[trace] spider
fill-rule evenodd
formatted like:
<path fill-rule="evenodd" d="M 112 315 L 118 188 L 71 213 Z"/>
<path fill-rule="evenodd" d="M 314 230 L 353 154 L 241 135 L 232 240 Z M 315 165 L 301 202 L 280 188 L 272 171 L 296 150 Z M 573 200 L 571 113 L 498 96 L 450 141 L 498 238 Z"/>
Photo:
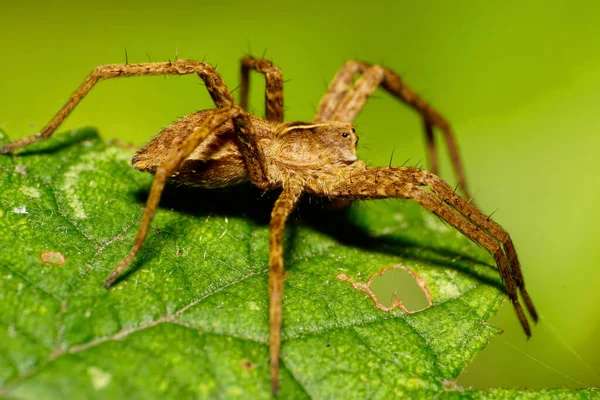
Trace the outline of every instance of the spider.
<path fill-rule="evenodd" d="M 437 176 L 438 166 L 433 130 L 436 125 L 443 133 L 460 188 L 465 198 L 469 195 L 458 151 L 451 128 L 444 118 L 404 83 L 398 74 L 388 68 L 359 61 L 347 61 L 333 79 L 320 103 L 312 122 L 293 121 L 284 123 L 282 72 L 268 60 L 243 57 L 241 61 L 240 103 L 236 103 L 231 93 L 215 69 L 207 63 L 189 60 L 135 64 L 98 65 L 40 133 L 0 147 L 0 153 L 8 153 L 50 136 L 99 80 L 120 77 L 197 74 L 203 81 L 217 108 L 193 113 L 178 120 L 164 129 L 132 158 L 133 167 L 155 175 L 137 234 L 131 250 L 103 283 L 107 289 L 113 284 L 139 252 L 148 232 L 166 181 L 174 180 L 188 185 L 215 188 L 249 181 L 262 190 L 280 189 L 281 193 L 275 203 L 271 214 L 269 268 L 270 373 L 273 393 L 278 394 L 282 315 L 282 299 L 284 279 L 282 238 L 286 221 L 303 194 L 326 197 L 343 206 L 355 200 L 395 198 L 413 199 L 493 255 L 506 290 L 526 335 L 531 336 L 529 324 L 519 300 L 519 292 L 532 320 L 537 321 L 537 313 L 526 290 L 516 250 L 507 232 Z M 356 146 L 358 141 L 353 122 L 371 95 L 379 86 L 417 111 L 422 116 L 432 172 L 412 167 L 368 167 L 356 157 Z M 266 81 L 265 105 L 266 117 L 262 118 L 247 112 L 250 70 L 264 74 Z"/>

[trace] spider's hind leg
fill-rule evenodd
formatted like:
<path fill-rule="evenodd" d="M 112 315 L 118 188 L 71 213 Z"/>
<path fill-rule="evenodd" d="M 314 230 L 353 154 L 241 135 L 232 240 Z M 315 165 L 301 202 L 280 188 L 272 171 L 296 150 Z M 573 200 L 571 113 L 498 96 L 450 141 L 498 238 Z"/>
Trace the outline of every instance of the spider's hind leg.
<path fill-rule="evenodd" d="M 224 123 L 234 118 L 244 112 L 238 107 L 228 107 L 216 111 L 191 133 L 181 145 L 170 153 L 164 160 L 156 171 L 155 176 L 140 225 L 133 245 L 131 250 L 121 262 L 110 274 L 106 280 L 104 285 L 108 288 L 114 283 L 139 252 L 145 240 L 149 230 L 151 222 L 158 206 L 161 195 L 167 180 L 193 150 L 213 131 Z"/>
<path fill-rule="evenodd" d="M 0 147 L 0 154 L 8 153 L 32 143 L 50 137 L 73 110 L 100 80 L 113 78 L 158 75 L 183 75 L 195 73 L 203 80 L 210 95 L 218 108 L 233 106 L 235 102 L 226 85 L 212 66 L 202 62 L 190 60 L 180 60 L 173 62 L 159 62 L 135 64 L 108 64 L 99 66 L 95 68 L 52 119 L 39 133 Z"/>

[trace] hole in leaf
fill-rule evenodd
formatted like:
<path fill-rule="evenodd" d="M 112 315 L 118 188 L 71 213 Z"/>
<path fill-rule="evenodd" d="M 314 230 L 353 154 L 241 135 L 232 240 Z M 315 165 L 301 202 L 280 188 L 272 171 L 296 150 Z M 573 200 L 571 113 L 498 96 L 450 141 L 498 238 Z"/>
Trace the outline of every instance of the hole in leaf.
<path fill-rule="evenodd" d="M 404 305 L 407 310 L 411 312 L 415 312 L 429 307 L 430 303 L 421 286 L 416 282 L 415 277 L 406 270 L 401 268 L 394 268 L 374 278 L 371 283 L 371 289 L 382 304 L 386 307 L 392 307 L 394 300 L 394 294 Z"/>
<path fill-rule="evenodd" d="M 402 265 L 392 265 L 381 270 L 371 275 L 365 283 L 357 281 L 345 274 L 338 274 L 337 278 L 343 281 L 350 283 L 353 288 L 369 296 L 377 308 L 383 311 L 388 312 L 396 309 L 400 309 L 408 314 L 420 311 L 432 305 L 431 296 L 429 290 L 426 286 L 424 281 L 415 273 Z M 397 271 L 401 274 L 404 273 L 406 277 L 398 276 L 405 280 L 401 288 L 393 288 L 389 290 L 371 287 L 375 280 L 381 277 L 385 274 L 386 276 L 392 271 Z M 409 301 L 410 307 L 405 307 L 404 300 Z M 398 295 L 399 290 L 403 291 L 401 299 Z M 385 277 L 384 284 L 390 277 Z M 377 295 L 374 291 L 380 292 Z M 385 299 L 391 299 L 386 302 Z"/>

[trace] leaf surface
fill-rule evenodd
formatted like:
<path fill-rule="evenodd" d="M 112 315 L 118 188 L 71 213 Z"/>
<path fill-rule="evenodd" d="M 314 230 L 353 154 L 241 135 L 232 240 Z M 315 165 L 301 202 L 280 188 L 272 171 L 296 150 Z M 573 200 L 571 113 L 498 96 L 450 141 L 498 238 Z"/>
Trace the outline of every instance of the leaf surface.
<path fill-rule="evenodd" d="M 16 157 L 0 156 L 0 393 L 9 398 L 29 399 L 190 398 L 271 398 L 268 365 L 268 217 L 274 199 L 246 186 L 210 191 L 168 186 L 141 254 L 114 288 L 105 291 L 101 283 L 131 247 L 152 178 L 128 166 L 133 150 L 100 141 L 93 130 L 83 129 L 33 145 Z M 499 278 L 488 254 L 412 202 L 382 201 L 355 205 L 342 212 L 327 213 L 305 203 L 286 230 L 286 266 L 281 384 L 281 398 L 386 398 L 403 395 L 418 397 L 443 396 L 501 397 L 511 392 L 457 392 L 450 383 L 499 330 L 485 322 L 497 311 L 503 299 Z M 392 265 L 404 265 L 423 279 L 432 296 L 433 306 L 409 316 L 400 310 L 384 312 L 370 298 L 339 277 L 342 273 L 355 282 L 366 282 L 370 276 Z"/>

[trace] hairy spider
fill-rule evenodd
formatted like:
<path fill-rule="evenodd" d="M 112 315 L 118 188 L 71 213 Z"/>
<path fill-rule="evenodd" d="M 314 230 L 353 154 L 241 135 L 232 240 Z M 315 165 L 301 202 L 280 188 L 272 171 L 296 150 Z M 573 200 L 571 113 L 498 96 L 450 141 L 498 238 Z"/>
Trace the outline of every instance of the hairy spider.
<path fill-rule="evenodd" d="M 516 251 L 508 233 L 437 176 L 438 165 L 433 133 L 433 126 L 439 127 L 443 133 L 460 187 L 465 197 L 469 195 L 453 133 L 445 119 L 406 85 L 395 72 L 387 68 L 358 61 L 349 61 L 337 73 L 320 103 L 312 122 L 284 122 L 282 73 L 268 60 L 245 57 L 241 60 L 240 105 L 236 104 L 230 91 L 214 68 L 203 62 L 187 60 L 138 64 L 101 65 L 93 71 L 40 133 L 0 147 L 0 153 L 7 153 L 39 140 L 49 137 L 99 80 L 111 78 L 153 75 L 179 75 L 196 73 L 204 82 L 217 108 L 190 114 L 169 125 L 132 158 L 134 168 L 155 174 L 145 210 L 132 249 L 106 279 L 105 286 L 110 287 L 139 252 L 147 234 L 167 179 L 190 185 L 214 188 L 249 181 L 263 190 L 282 189 L 272 211 L 270 227 L 269 283 L 270 305 L 270 368 L 273 392 L 278 393 L 281 336 L 283 283 L 284 279 L 282 239 L 286 220 L 304 192 L 314 195 L 327 197 L 344 205 L 358 199 L 406 198 L 414 200 L 491 253 L 495 260 L 506 290 L 527 337 L 531 334 L 528 321 L 519 302 L 519 291 L 532 319 L 537 322 L 537 313 L 526 290 Z M 378 85 L 410 106 L 422 116 L 432 173 L 413 167 L 368 167 L 356 157 L 357 136 L 352 123 Z M 261 118 L 246 111 L 251 69 L 264 74 L 266 79 L 266 118 Z"/>

